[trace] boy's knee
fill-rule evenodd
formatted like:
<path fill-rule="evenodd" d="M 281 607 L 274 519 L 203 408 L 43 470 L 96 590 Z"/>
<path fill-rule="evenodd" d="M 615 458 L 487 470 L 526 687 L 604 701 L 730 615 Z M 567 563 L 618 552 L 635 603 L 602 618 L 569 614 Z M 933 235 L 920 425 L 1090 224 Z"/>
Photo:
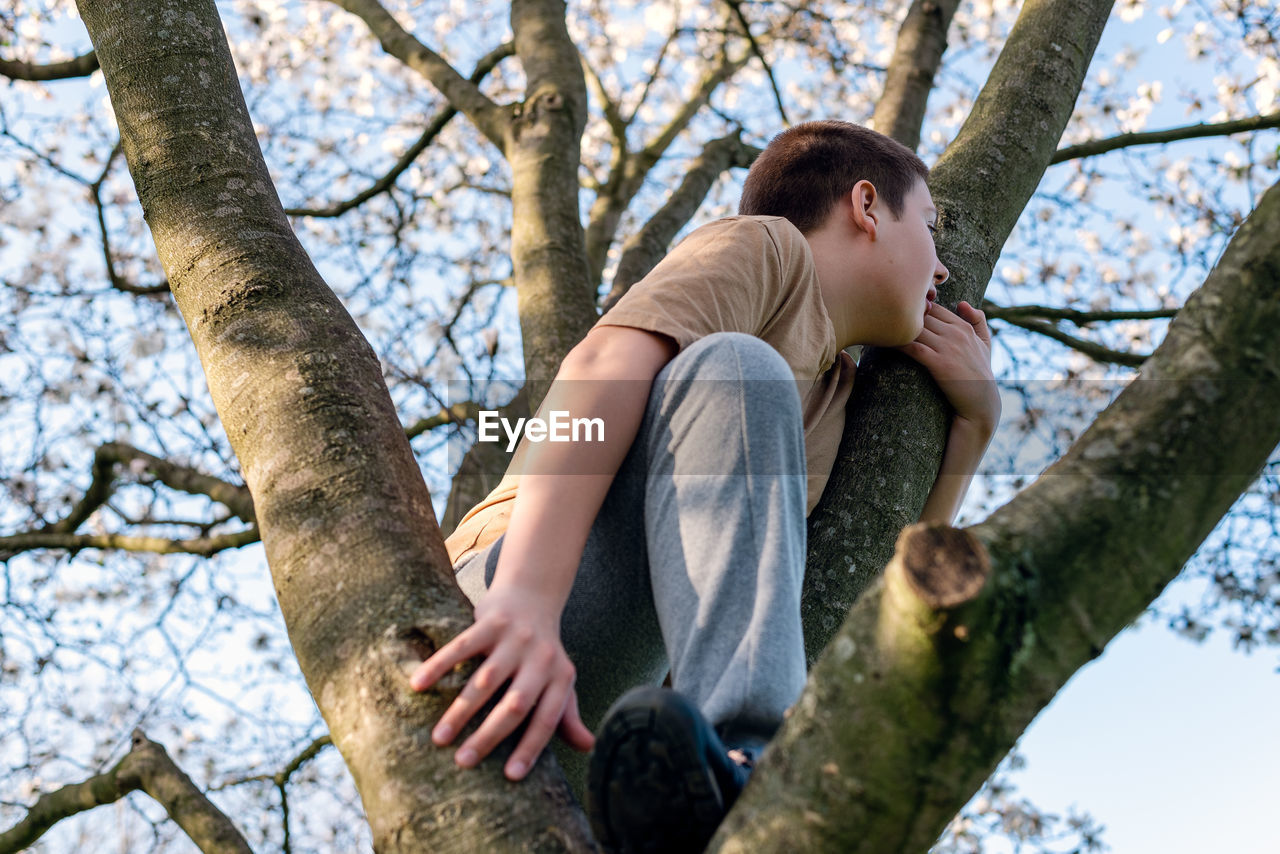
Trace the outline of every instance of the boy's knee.
<path fill-rule="evenodd" d="M 776 380 L 794 383 L 794 377 L 788 364 L 773 347 L 757 337 L 737 332 L 719 332 L 705 336 L 684 349 L 668 366 L 672 375 L 693 374 L 688 378 L 726 380 Z"/>
<path fill-rule="evenodd" d="M 744 405 L 755 420 L 777 418 L 800 420 L 800 401 L 794 376 L 788 364 L 772 346 L 753 336 L 740 333 L 725 332 L 705 336 L 683 350 L 658 376 L 654 389 L 654 400 L 662 410 L 671 405 L 691 406 L 698 411 L 716 415 Z"/>

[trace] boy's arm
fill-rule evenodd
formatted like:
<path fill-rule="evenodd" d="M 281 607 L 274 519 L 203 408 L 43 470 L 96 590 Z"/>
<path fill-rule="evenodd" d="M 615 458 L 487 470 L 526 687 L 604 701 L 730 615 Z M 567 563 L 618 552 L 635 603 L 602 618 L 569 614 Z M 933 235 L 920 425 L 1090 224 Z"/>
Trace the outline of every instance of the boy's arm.
<path fill-rule="evenodd" d="M 675 354 L 677 346 L 670 338 L 630 327 L 598 326 L 567 355 L 539 412 L 567 411 L 570 418 L 600 418 L 605 425 L 603 441 L 523 442 L 512 467 L 520 473 L 520 483 L 492 585 L 475 609 L 475 622 L 425 661 L 411 677 L 411 688 L 423 692 L 460 662 L 481 654 L 486 657 L 432 732 L 435 744 L 446 745 L 507 679 L 512 680 L 502 699 L 454 756 L 462 767 L 474 766 L 528 717 L 530 724 L 504 769 L 512 780 L 522 779 L 558 727 L 568 743 L 581 750 L 589 749 L 594 739 L 579 717 L 573 686 L 575 673 L 560 640 L 560 620 L 592 525 L 607 492 L 638 431 L 654 376 Z"/>
<path fill-rule="evenodd" d="M 937 521 L 950 525 L 958 511 L 967 489 L 998 424 L 1001 408 L 998 390 L 990 367 L 991 337 L 983 312 L 962 301 L 954 313 L 932 302 L 926 316 L 924 329 L 916 340 L 900 349 L 920 362 L 931 374 L 955 411 L 939 474 L 926 500 L 919 521 Z"/>

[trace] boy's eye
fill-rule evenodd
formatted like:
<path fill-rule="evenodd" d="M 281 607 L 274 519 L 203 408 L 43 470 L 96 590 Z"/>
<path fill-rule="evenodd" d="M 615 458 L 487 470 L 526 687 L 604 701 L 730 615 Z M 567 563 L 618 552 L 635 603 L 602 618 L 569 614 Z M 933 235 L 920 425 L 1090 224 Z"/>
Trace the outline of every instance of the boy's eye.
<path fill-rule="evenodd" d="M 931 233 L 936 235 L 937 231 L 937 227 L 936 223 L 927 223 L 927 227 Z"/>

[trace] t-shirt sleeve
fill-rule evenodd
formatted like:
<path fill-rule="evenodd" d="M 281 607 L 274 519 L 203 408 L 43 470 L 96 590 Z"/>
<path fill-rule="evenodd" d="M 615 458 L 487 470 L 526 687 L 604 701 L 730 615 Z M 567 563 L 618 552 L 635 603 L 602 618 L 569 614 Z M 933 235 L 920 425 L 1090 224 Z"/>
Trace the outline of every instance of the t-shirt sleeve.
<path fill-rule="evenodd" d="M 787 234 L 756 218 L 728 218 L 697 229 L 671 251 L 644 279 L 637 283 L 598 321 L 598 325 L 628 326 L 667 335 L 674 339 L 681 350 L 700 338 L 715 332 L 740 332 L 762 337 L 790 293 L 800 265 Z M 804 240 L 796 231 L 795 239 Z"/>

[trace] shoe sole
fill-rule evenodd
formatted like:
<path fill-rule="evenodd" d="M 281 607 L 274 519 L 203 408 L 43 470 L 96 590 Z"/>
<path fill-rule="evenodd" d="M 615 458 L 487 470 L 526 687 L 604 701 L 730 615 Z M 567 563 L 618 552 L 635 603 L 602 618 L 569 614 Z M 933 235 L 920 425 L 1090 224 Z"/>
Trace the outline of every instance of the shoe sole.
<path fill-rule="evenodd" d="M 593 830 L 606 851 L 622 854 L 651 854 L 702 851 L 726 813 L 720 790 L 705 758 L 707 747 L 687 709 L 666 690 L 640 688 L 625 695 L 606 716 L 606 724 L 599 737 L 588 768 L 588 811 Z"/>

